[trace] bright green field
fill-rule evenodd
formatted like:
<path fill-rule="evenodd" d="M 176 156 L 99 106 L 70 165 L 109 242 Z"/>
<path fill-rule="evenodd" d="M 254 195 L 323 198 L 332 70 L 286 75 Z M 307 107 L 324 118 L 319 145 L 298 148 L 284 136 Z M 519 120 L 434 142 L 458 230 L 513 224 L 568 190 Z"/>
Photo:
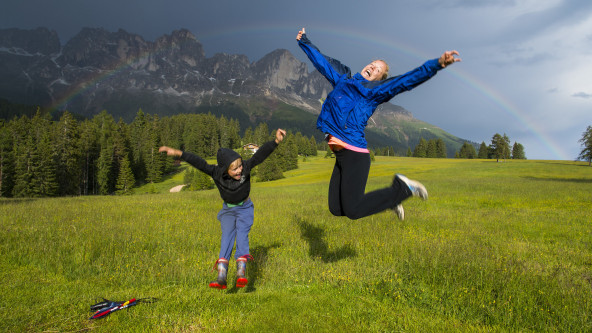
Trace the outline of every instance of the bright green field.
<path fill-rule="evenodd" d="M 255 204 L 255 224 L 250 235 L 252 255 L 256 258 L 248 270 L 250 284 L 244 289 L 215 290 L 208 288 L 219 249 L 220 230 L 216 215 L 222 204 L 217 191 L 169 193 L 159 187 L 160 194 L 12 200 L 0 200 L 0 331 L 78 332 L 155 331 L 196 331 L 297 332 L 301 331 L 372 332 L 489 332 L 592 331 L 592 169 L 583 163 L 556 161 L 508 161 L 399 158 L 378 157 L 372 166 L 367 190 L 389 185 L 395 171 L 426 184 L 430 197 L 426 202 L 413 198 L 405 202 L 406 220 L 401 222 L 389 211 L 356 221 L 331 216 L 327 207 L 327 185 L 334 160 L 320 157 L 303 162 L 280 181 L 253 184 L 251 196 Z M 118 311 L 101 320 L 90 320 L 89 307 L 99 296 L 120 301 L 134 298 L 155 297 L 160 301 Z M 232 260 L 230 277 L 236 272 Z M 170 188 L 179 183 L 169 179 Z"/>

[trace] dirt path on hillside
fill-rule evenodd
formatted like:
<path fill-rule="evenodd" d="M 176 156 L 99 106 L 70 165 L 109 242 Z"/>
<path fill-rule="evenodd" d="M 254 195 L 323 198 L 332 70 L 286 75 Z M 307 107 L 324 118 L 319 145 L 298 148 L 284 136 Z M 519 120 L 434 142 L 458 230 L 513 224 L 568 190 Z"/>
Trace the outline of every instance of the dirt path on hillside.
<path fill-rule="evenodd" d="M 170 189 L 170 193 L 174 193 L 182 191 L 180 190 L 186 185 L 180 185 L 176 186 Z"/>

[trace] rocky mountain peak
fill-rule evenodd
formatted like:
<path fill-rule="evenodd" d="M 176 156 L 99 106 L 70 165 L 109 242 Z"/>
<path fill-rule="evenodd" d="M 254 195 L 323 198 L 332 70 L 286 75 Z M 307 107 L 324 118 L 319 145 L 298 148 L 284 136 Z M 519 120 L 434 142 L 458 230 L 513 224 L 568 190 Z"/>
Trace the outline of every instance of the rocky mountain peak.
<path fill-rule="evenodd" d="M 162 54 L 168 57 L 172 61 L 181 60 L 191 67 L 195 67 L 205 59 L 205 53 L 201 44 L 191 32 L 185 29 L 172 31 L 171 35 L 165 35 L 157 39 L 154 47 L 154 51 Z"/>
<path fill-rule="evenodd" d="M 321 105 L 320 101 L 332 89 L 329 83 L 316 71 L 309 73 L 307 65 L 294 57 L 287 49 L 276 49 L 252 64 L 245 55 L 216 54 L 207 59 L 202 45 L 188 29 L 179 29 L 158 38 L 153 42 L 144 40 L 141 36 L 121 29 L 113 32 L 100 28 L 84 28 L 61 48 L 57 34 L 44 28 L 34 30 L 0 29 L 0 64 L 0 74 L 4 79 L 0 84 L 0 97 L 16 103 L 35 104 L 50 108 L 67 109 L 72 112 L 87 116 L 92 116 L 107 108 L 114 114 L 124 113 L 124 118 L 128 118 L 140 108 L 149 113 L 187 112 L 196 107 L 229 101 L 236 103 L 264 98 L 282 102 L 313 113 L 319 113 Z M 17 48 L 40 54 L 36 57 L 27 57 L 8 50 Z"/>
<path fill-rule="evenodd" d="M 60 66 L 64 66 L 68 65 L 81 68 L 87 67 L 91 67 L 103 70 L 111 70 L 127 60 L 132 59 L 145 52 L 150 48 L 149 43 L 145 41 L 141 36 L 137 35 L 131 34 L 121 29 L 116 32 L 110 32 L 101 28 L 83 28 L 80 32 L 67 42 L 62 51 L 62 55 L 57 60 Z"/>
<path fill-rule="evenodd" d="M 266 86 L 285 90 L 292 86 L 293 83 L 298 81 L 307 76 L 307 68 L 306 64 L 299 61 L 288 51 L 284 49 L 278 49 L 266 55 L 254 64 L 254 68 L 258 79 L 261 79 Z"/>
<path fill-rule="evenodd" d="M 15 53 L 28 54 L 35 54 L 50 55 L 60 53 L 61 45 L 56 31 L 41 27 L 31 30 L 26 30 L 13 28 L 9 29 L 4 29 L 0 35 L 0 48 L 5 48 Z"/>

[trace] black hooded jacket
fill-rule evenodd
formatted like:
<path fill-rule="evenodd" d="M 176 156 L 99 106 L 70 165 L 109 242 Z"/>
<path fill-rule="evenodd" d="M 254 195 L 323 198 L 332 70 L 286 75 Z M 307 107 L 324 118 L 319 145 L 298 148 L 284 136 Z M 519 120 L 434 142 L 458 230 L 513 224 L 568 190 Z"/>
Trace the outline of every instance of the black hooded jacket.
<path fill-rule="evenodd" d="M 181 159 L 187 162 L 196 168 L 212 177 L 217 187 L 224 202 L 231 204 L 239 204 L 249 197 L 251 185 L 250 186 L 251 169 L 264 161 L 275 149 L 279 145 L 274 141 L 269 141 L 260 147 L 254 155 L 249 159 L 242 162 L 243 169 L 240 181 L 232 178 L 231 178 L 227 171 L 230 164 L 237 159 L 242 157 L 238 153 L 230 149 L 224 148 L 219 149 L 217 153 L 217 161 L 218 165 L 210 165 L 202 158 L 194 154 L 187 152 L 182 152 Z"/>

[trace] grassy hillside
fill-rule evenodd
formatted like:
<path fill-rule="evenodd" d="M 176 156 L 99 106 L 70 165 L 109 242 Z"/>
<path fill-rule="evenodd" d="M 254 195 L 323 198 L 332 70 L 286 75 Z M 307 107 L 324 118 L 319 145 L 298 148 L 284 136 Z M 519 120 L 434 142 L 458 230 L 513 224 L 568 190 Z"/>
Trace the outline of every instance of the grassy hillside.
<path fill-rule="evenodd" d="M 589 225 L 592 217 L 592 169 L 583 163 L 555 161 L 509 161 L 396 158 L 378 157 L 372 166 L 368 189 L 375 189 L 391 182 L 394 171 L 424 182 L 431 197 L 425 202 L 413 198 L 404 203 L 407 219 L 399 222 L 391 211 L 354 221 L 331 216 L 326 206 L 328 181 L 334 159 L 309 158 L 280 181 L 253 184 L 252 197 L 255 204 L 255 223 L 250 236 L 253 261 L 248 268 L 250 284 L 245 289 L 212 290 L 206 285 L 216 274 L 211 270 L 219 249 L 219 224 L 215 218 L 221 204 L 217 191 L 168 193 L 168 188 L 180 183 L 172 177 L 167 185 L 152 190 L 159 193 L 121 197 L 109 196 L 40 199 L 0 200 L 0 327 L 4 331 L 245 331 L 250 332 L 349 331 L 471 332 L 480 331 L 592 331 L 592 233 Z M 99 296 L 115 300 L 156 296 L 160 301 L 115 312 L 105 319 L 91 322 L 89 307 Z M 230 276 L 236 272 L 232 260 Z"/>

